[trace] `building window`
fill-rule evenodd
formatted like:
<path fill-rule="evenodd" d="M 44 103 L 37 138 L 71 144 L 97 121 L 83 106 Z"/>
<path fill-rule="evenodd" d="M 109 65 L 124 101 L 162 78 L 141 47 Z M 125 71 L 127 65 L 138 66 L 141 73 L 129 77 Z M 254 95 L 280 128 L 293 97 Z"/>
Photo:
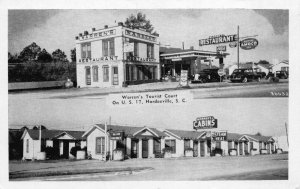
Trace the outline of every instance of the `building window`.
<path fill-rule="evenodd" d="M 29 139 L 27 139 L 26 142 L 26 153 L 29 153 Z"/>
<path fill-rule="evenodd" d="M 98 82 L 98 66 L 94 66 L 93 69 L 93 80 L 94 82 Z"/>
<path fill-rule="evenodd" d="M 115 54 L 115 49 L 114 38 L 110 38 L 112 39 L 107 39 L 102 41 L 102 48 L 103 56 L 114 56 Z"/>
<path fill-rule="evenodd" d="M 103 137 L 97 137 L 96 140 L 96 154 L 104 154 L 105 148 L 105 138 Z"/>
<path fill-rule="evenodd" d="M 139 57 L 137 56 L 139 56 L 138 50 L 139 52 L 138 43 L 136 42 L 134 42 L 134 52 L 133 56 Z"/>
<path fill-rule="evenodd" d="M 250 142 L 250 150 L 254 149 L 253 148 L 253 142 Z"/>
<path fill-rule="evenodd" d="M 147 44 L 147 58 L 154 58 L 154 45 L 152 44 Z"/>
<path fill-rule="evenodd" d="M 91 56 L 91 43 L 84 43 L 82 44 L 81 45 L 81 57 L 82 59 L 87 58 L 89 58 L 90 60 Z"/>
<path fill-rule="evenodd" d="M 216 141 L 216 148 L 221 149 L 221 142 L 220 141 Z"/>
<path fill-rule="evenodd" d="M 170 152 L 174 154 L 175 152 L 176 154 L 176 141 L 174 140 L 166 140 L 165 143 L 165 148 L 169 148 L 173 151 Z"/>
<path fill-rule="evenodd" d="M 109 67 L 107 66 L 103 66 L 103 82 L 108 82 L 109 80 Z"/>

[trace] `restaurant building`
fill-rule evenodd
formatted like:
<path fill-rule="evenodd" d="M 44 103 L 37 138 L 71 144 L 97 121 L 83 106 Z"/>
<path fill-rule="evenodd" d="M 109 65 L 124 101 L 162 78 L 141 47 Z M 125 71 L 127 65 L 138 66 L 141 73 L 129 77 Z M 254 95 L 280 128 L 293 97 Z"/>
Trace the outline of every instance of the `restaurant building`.
<path fill-rule="evenodd" d="M 154 35 L 141 29 L 131 29 L 122 25 L 124 24 L 119 22 L 117 26 L 108 27 L 106 24 L 103 29 L 96 30 L 94 27 L 91 32 L 86 31 L 76 36 L 77 86 L 80 87 L 120 87 L 127 85 L 145 83 L 158 81 L 160 79 L 159 52 L 159 39 L 158 35 Z"/>

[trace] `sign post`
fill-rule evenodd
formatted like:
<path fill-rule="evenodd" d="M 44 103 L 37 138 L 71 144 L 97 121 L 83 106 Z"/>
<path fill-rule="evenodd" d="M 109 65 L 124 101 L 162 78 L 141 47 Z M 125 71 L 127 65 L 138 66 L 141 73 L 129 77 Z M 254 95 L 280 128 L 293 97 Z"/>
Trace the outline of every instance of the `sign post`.
<path fill-rule="evenodd" d="M 181 87 L 188 87 L 188 70 L 181 70 L 180 78 L 179 85 Z"/>
<path fill-rule="evenodd" d="M 220 82 L 222 82 L 222 76 L 226 75 L 225 74 L 225 70 L 224 69 L 220 69 L 218 70 L 218 74 L 220 77 Z"/>

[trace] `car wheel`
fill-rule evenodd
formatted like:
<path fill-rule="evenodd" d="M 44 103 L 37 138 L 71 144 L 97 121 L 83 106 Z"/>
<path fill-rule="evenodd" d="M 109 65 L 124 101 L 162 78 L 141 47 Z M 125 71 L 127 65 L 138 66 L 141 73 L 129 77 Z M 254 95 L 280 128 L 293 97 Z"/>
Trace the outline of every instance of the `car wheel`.
<path fill-rule="evenodd" d="M 246 76 L 242 81 L 243 83 L 247 83 L 248 80 Z"/>
<path fill-rule="evenodd" d="M 261 77 L 258 77 L 257 80 L 257 82 L 260 82 L 261 81 Z"/>

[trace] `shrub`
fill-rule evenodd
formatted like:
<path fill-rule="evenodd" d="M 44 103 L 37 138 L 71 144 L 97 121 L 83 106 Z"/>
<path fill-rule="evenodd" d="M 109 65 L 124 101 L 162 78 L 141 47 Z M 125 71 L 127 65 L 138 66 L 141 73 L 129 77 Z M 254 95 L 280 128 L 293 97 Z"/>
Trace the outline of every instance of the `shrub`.
<path fill-rule="evenodd" d="M 77 156 L 77 151 L 81 150 L 81 147 L 79 146 L 75 146 L 71 148 L 70 153 L 71 154 L 75 157 Z"/>
<path fill-rule="evenodd" d="M 49 159 L 58 159 L 59 157 L 58 151 L 53 148 L 55 147 L 48 146 L 45 148 L 46 158 Z"/>
<path fill-rule="evenodd" d="M 174 150 L 170 147 L 167 147 L 163 149 L 163 153 L 170 153 Z"/>
<path fill-rule="evenodd" d="M 212 151 L 213 155 L 217 154 L 221 154 L 222 155 L 223 154 L 223 150 L 220 148 L 216 148 Z"/>

